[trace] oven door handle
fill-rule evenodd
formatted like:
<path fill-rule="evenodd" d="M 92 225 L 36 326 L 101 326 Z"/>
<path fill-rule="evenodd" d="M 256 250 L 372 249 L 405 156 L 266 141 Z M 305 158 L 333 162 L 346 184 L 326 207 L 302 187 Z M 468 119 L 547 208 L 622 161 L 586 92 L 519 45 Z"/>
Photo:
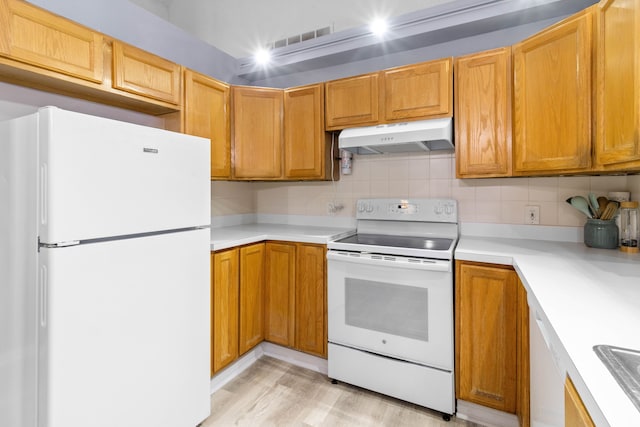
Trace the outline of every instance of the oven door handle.
<path fill-rule="evenodd" d="M 332 251 L 330 249 L 327 253 L 327 260 L 331 260 L 343 262 L 375 266 L 392 267 L 397 268 L 422 270 L 427 271 L 435 271 L 448 272 L 452 271 L 452 262 L 448 260 L 437 260 L 416 258 L 393 256 L 370 254 L 363 254 L 350 252 Z"/>

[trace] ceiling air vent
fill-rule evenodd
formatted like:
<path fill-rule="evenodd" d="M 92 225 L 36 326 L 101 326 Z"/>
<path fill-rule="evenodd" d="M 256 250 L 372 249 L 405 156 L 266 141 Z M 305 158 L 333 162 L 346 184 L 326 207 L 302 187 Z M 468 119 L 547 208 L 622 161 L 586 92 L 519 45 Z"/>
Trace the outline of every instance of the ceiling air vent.
<path fill-rule="evenodd" d="M 332 33 L 332 29 L 330 25 L 322 28 L 296 35 L 291 36 L 281 39 L 280 39 L 268 44 L 266 48 L 270 48 L 274 49 L 283 47 L 310 40 L 323 36 L 327 35 Z"/>

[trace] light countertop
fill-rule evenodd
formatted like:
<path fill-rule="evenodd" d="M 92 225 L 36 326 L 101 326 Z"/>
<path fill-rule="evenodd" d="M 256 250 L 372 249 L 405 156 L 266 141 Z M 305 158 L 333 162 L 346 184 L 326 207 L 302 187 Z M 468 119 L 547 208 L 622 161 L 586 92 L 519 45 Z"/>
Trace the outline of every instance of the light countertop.
<path fill-rule="evenodd" d="M 587 248 L 583 243 L 573 243 L 518 239 L 475 237 L 461 237 L 455 253 L 455 259 L 472 261 L 513 265 L 526 289 L 529 305 L 540 314 L 545 325 L 551 328 L 550 340 L 557 353 L 560 363 L 572 379 L 597 426 L 621 426 L 640 425 L 640 413 L 592 349 L 594 345 L 604 344 L 640 350 L 640 255 L 623 253 L 617 250 Z"/>
<path fill-rule="evenodd" d="M 211 250 L 215 251 L 258 242 L 266 240 L 277 240 L 321 244 L 326 244 L 331 240 L 340 238 L 355 233 L 355 228 L 309 226 L 282 224 L 258 223 L 215 228 L 211 228 Z"/>

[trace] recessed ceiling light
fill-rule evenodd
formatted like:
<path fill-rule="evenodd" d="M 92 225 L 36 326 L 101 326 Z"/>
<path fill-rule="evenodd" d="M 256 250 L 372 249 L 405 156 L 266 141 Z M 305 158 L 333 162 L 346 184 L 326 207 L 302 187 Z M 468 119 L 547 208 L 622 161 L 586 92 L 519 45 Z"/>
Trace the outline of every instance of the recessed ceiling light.
<path fill-rule="evenodd" d="M 271 54 L 269 50 L 263 48 L 258 50 L 257 50 L 255 54 L 254 55 L 254 59 L 256 63 L 260 65 L 264 65 L 268 64 L 271 58 Z"/>
<path fill-rule="evenodd" d="M 380 37 L 384 35 L 388 30 L 388 22 L 383 18 L 377 18 L 373 20 L 369 26 L 371 32 L 376 35 Z"/>

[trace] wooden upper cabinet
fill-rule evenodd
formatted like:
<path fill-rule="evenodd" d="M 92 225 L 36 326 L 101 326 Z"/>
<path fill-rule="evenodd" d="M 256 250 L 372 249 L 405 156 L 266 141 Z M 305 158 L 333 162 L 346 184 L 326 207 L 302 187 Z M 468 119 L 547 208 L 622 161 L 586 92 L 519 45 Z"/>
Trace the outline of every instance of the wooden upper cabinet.
<path fill-rule="evenodd" d="M 596 50 L 597 54 L 596 85 L 596 148 L 595 153 L 596 167 L 612 170 L 629 168 L 636 169 L 640 167 L 640 0 L 604 0 L 596 8 Z"/>
<path fill-rule="evenodd" d="M 451 117 L 453 113 L 453 87 L 452 58 L 445 58 L 432 61 L 385 70 L 381 72 L 382 88 L 381 98 L 384 111 L 381 122 L 385 123 L 419 119 L 443 117 Z"/>
<path fill-rule="evenodd" d="M 332 161 L 334 173 L 339 171 L 331 153 L 331 136 L 324 129 L 324 84 L 315 84 L 307 86 L 288 89 L 284 91 L 284 179 L 331 179 Z"/>
<path fill-rule="evenodd" d="M 234 119 L 233 124 L 233 177 L 241 179 L 276 179 L 282 177 L 282 129 L 283 91 L 278 89 L 238 86 L 233 86 L 232 91 L 232 99 Z"/>
<path fill-rule="evenodd" d="M 230 124 L 230 86 L 219 81 L 190 70 L 184 70 L 184 132 L 193 135 L 211 139 L 211 179 L 229 179 L 231 175 L 231 147 Z"/>
<path fill-rule="evenodd" d="M 515 413 L 516 408 L 517 390 L 516 352 L 517 346 L 517 274 L 508 266 L 487 265 L 457 261 L 456 265 L 455 304 L 456 378 L 456 397 L 468 401 L 506 412 Z"/>
<path fill-rule="evenodd" d="M 239 271 L 238 248 L 212 253 L 212 260 L 212 339 L 212 375 L 238 358 L 238 319 L 239 297 Z"/>
<path fill-rule="evenodd" d="M 526 175 L 589 171 L 591 166 L 591 136 L 592 50 L 592 9 L 589 8 L 513 46 L 514 75 L 513 120 L 514 129 L 513 140 L 514 175 Z"/>
<path fill-rule="evenodd" d="M 507 47 L 455 58 L 455 131 L 456 177 L 461 178 L 498 177 L 511 176 L 511 77 L 512 73 L 511 62 L 511 48 Z"/>
<path fill-rule="evenodd" d="M 263 341 L 264 337 L 264 283 L 265 247 L 264 242 L 240 248 L 240 256 L 239 325 L 239 355 L 243 354 Z"/>
<path fill-rule="evenodd" d="M 177 64 L 142 50 L 115 40 L 112 49 L 113 61 L 112 84 L 115 89 L 123 90 L 131 93 L 177 105 L 181 103 L 181 66 Z"/>
<path fill-rule="evenodd" d="M 267 242 L 266 246 L 265 277 L 265 340 L 281 345 L 291 347 L 295 346 L 295 297 L 296 265 L 296 247 L 294 243 L 272 242 Z"/>
<path fill-rule="evenodd" d="M 325 83 L 326 112 L 326 130 L 338 130 L 347 127 L 373 125 L 379 123 L 379 100 L 380 96 L 379 79 L 379 73 L 373 73 L 330 81 Z"/>
<path fill-rule="evenodd" d="M 0 0 L 0 55 L 22 62 L 67 75 L 94 82 L 101 83 L 103 79 L 103 35 L 63 18 L 31 5 L 25 1 L 11 0 Z"/>
<path fill-rule="evenodd" d="M 326 304 L 326 246 L 322 245 L 302 244 L 297 244 L 296 251 L 297 262 L 296 271 L 295 331 L 296 349 L 322 357 L 327 357 Z"/>

